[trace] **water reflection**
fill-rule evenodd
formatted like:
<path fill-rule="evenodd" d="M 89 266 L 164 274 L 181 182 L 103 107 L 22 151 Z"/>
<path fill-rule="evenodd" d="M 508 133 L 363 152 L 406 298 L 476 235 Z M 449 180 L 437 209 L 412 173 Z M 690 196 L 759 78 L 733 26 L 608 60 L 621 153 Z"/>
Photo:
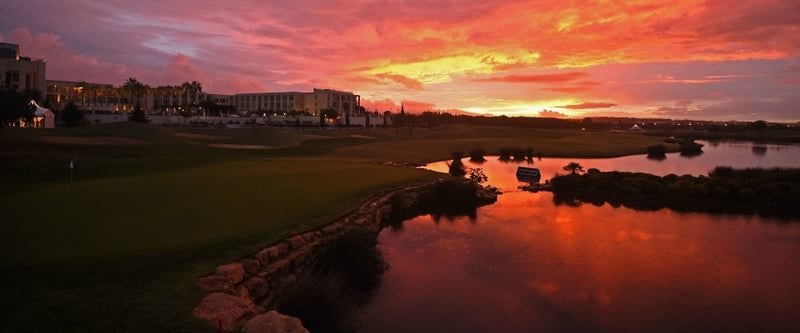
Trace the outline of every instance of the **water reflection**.
<path fill-rule="evenodd" d="M 391 266 L 375 298 L 359 319 L 365 332 L 673 332 L 742 331 L 775 332 L 800 331 L 800 324 L 793 318 L 800 305 L 800 264 L 800 224 L 778 224 L 756 216 L 722 216 L 694 213 L 680 214 L 666 209 L 639 211 L 597 202 L 576 207 L 554 205 L 552 193 L 517 192 L 516 165 L 491 160 L 481 165 L 491 184 L 505 190 L 496 204 L 478 208 L 475 217 L 451 217 L 447 223 L 438 223 L 430 214 L 402 222 L 403 233 L 384 230 L 379 236 L 380 247 Z M 770 152 L 769 158 L 754 157 L 750 145 L 722 143 L 706 147 L 706 153 L 693 159 L 673 158 L 659 162 L 636 156 L 613 159 L 545 159 L 535 162 L 546 180 L 571 161 L 603 170 L 643 171 L 658 174 L 705 174 L 718 164 L 736 166 L 798 166 L 798 146 L 784 146 L 779 154 Z"/>
<path fill-rule="evenodd" d="M 466 218 L 455 218 L 452 223 L 434 224 L 428 215 L 406 221 L 402 235 L 384 231 L 378 238 L 391 267 L 378 294 L 361 318 L 365 331 L 386 332 L 477 332 L 664 331 L 793 331 L 800 327 L 791 314 L 800 304 L 800 284 L 796 283 L 800 270 L 795 258 L 800 254 L 800 229 L 795 225 L 764 224 L 756 217 L 679 214 L 666 210 L 647 212 L 604 206 L 583 205 L 579 209 L 553 205 L 550 193 L 533 194 L 516 192 L 504 195 L 498 204 L 480 208 L 477 224 Z"/>
<path fill-rule="evenodd" d="M 667 160 L 659 161 L 647 159 L 645 155 L 639 155 L 602 159 L 580 158 L 543 158 L 534 163 L 535 167 L 541 170 L 542 182 L 548 180 L 558 173 L 564 173 L 562 167 L 571 162 L 576 162 L 582 165 L 585 169 L 596 168 L 602 171 L 625 171 L 644 172 L 662 176 L 673 174 L 705 175 L 717 166 L 730 166 L 735 168 L 758 167 L 800 167 L 800 145 L 763 145 L 775 152 L 767 158 L 754 158 L 751 148 L 751 143 L 735 142 L 720 142 L 716 145 L 710 145 L 703 141 L 697 141 L 705 145 L 703 154 L 692 158 L 675 158 L 679 153 L 667 154 Z M 465 166 L 470 167 L 482 167 L 492 185 L 502 189 L 513 190 L 519 185 L 514 176 L 516 168 L 519 164 L 515 163 L 504 164 L 496 161 L 497 157 L 489 156 L 486 164 L 480 165 L 465 160 Z M 428 164 L 427 168 L 440 172 L 446 173 L 448 169 L 444 162 Z"/>
<path fill-rule="evenodd" d="M 752 151 L 753 155 L 761 157 L 762 156 L 766 155 L 767 151 L 767 147 L 765 146 L 759 145 L 755 145 L 753 146 L 752 147 Z"/>

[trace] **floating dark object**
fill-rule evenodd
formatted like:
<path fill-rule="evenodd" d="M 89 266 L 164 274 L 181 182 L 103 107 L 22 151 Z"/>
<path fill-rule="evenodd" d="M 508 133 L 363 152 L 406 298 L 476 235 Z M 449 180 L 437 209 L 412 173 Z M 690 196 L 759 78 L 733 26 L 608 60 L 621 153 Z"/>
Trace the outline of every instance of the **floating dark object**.
<path fill-rule="evenodd" d="M 537 183 L 541 180 L 541 175 L 539 169 L 535 168 L 519 166 L 516 172 L 516 176 L 518 180 L 531 183 Z"/>

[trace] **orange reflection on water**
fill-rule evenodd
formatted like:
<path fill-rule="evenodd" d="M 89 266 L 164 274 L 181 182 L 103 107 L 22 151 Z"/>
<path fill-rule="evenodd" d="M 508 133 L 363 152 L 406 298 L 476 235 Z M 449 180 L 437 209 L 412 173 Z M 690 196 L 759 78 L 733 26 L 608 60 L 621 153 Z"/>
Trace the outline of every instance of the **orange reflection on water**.
<path fill-rule="evenodd" d="M 798 330 L 800 325 L 791 319 L 793 311 L 800 306 L 799 267 L 796 259 L 800 254 L 800 227 L 796 224 L 777 224 L 754 217 L 678 214 L 667 210 L 645 212 L 607 206 L 584 205 L 580 207 L 555 206 L 549 193 L 510 192 L 502 195 L 499 203 L 479 209 L 477 222 L 464 218 L 436 223 L 426 216 L 407 221 L 401 232 L 384 231 L 380 236 L 381 247 L 392 266 L 378 295 L 362 317 L 369 331 L 396 332 L 405 331 L 430 332 L 453 331 L 497 332 L 560 331 L 707 331 L 712 329 L 773 331 Z"/>

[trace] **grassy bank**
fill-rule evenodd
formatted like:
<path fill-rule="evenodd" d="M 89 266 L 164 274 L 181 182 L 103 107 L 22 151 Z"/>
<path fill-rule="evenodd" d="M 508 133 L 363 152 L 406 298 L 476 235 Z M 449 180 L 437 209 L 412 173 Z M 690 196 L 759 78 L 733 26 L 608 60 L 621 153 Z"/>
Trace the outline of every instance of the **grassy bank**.
<path fill-rule="evenodd" d="M 0 133 L 0 202 L 2 206 L 0 269 L 11 310 L 0 313 L 0 323 L 14 331 L 140 332 L 145 331 L 214 331 L 191 317 L 190 311 L 203 295 L 193 285 L 194 279 L 221 264 L 294 232 L 317 226 L 348 210 L 372 194 L 406 183 L 430 180 L 438 175 L 423 170 L 381 166 L 380 161 L 434 161 L 448 158 L 453 150 L 467 151 L 480 146 L 490 151 L 506 146 L 533 146 L 545 156 L 615 156 L 644 152 L 646 147 L 662 139 L 626 133 L 594 133 L 516 128 L 451 126 L 439 129 L 387 130 L 331 129 L 298 130 L 271 128 L 186 130 L 124 123 L 49 130 L 3 129 Z M 210 144 L 258 145 L 265 149 L 216 149 Z M 102 143 L 109 137 L 133 139 L 135 143 Z M 74 183 L 70 183 L 69 161 L 75 161 Z M 80 138 L 59 142 L 51 137 Z"/>

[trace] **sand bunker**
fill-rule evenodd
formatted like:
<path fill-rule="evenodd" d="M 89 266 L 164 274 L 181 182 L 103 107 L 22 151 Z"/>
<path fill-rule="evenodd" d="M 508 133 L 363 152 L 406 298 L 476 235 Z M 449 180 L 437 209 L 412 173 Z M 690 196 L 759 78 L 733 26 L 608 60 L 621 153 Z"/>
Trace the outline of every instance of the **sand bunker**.
<path fill-rule="evenodd" d="M 147 141 L 139 139 L 122 137 L 78 137 L 56 136 L 44 136 L 40 139 L 45 142 L 64 144 L 75 144 L 98 145 L 130 145 L 147 143 Z"/>
<path fill-rule="evenodd" d="M 233 149 L 247 150 L 264 149 L 268 149 L 273 148 L 269 146 L 259 145 L 255 145 L 233 144 L 210 144 L 207 146 L 216 148 Z"/>
<path fill-rule="evenodd" d="M 219 136 L 202 134 L 190 133 L 174 133 L 174 135 L 180 137 L 189 139 L 208 140 L 228 140 L 233 139 L 229 136 Z"/>

